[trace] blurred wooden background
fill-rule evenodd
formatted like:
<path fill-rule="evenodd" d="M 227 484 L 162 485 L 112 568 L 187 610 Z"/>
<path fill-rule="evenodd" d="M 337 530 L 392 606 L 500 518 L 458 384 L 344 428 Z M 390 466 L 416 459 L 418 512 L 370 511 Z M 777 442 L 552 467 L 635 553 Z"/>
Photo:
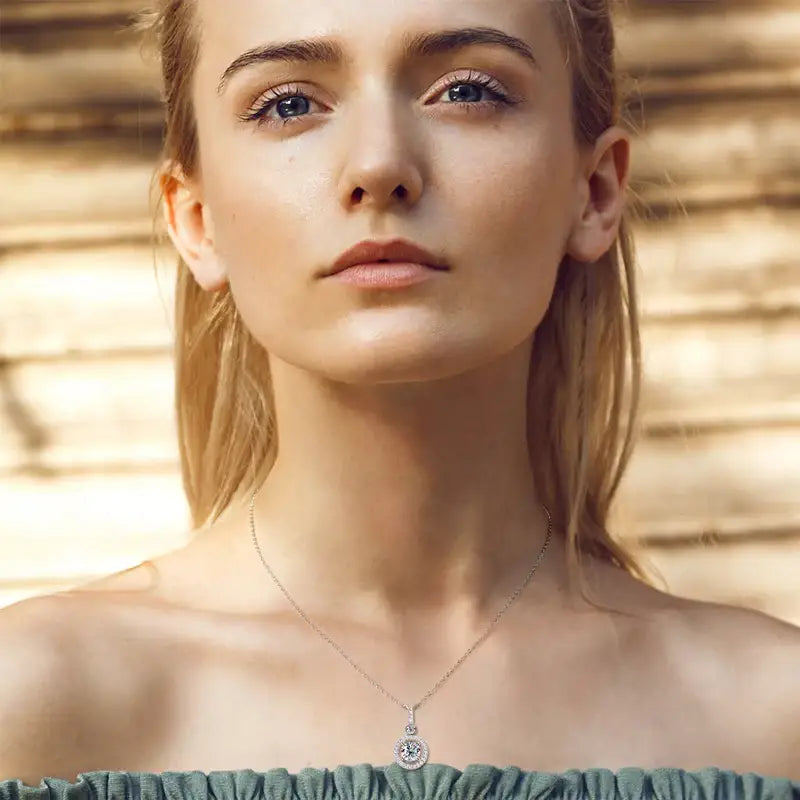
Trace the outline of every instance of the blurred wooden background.
<path fill-rule="evenodd" d="M 637 79 L 641 98 L 632 112 L 641 128 L 634 149 L 634 183 L 652 211 L 637 227 L 646 362 L 645 431 L 623 487 L 619 519 L 623 533 L 647 536 L 648 554 L 676 594 L 749 606 L 800 624 L 800 0 L 632 0 L 619 28 L 622 63 Z M 171 348 L 173 257 L 166 248 L 154 256 L 149 243 L 152 225 L 148 188 L 159 149 L 161 122 L 156 67 L 143 59 L 126 23 L 141 2 L 129 0 L 2 0 L 0 50 L 2 88 L 0 170 L 0 607 L 30 595 L 66 588 L 179 546 L 187 540 L 188 516 L 180 485 L 172 404 Z"/>

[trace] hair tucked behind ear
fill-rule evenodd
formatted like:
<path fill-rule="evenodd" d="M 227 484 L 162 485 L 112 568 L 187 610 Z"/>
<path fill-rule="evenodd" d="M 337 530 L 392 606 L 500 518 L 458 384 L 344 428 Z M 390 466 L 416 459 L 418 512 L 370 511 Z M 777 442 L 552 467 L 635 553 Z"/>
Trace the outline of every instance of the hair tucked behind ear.
<path fill-rule="evenodd" d="M 641 360 L 632 221 L 638 215 L 637 198 L 632 194 L 612 248 L 594 264 L 577 263 L 566 255 L 560 265 L 551 305 L 536 332 L 529 381 L 528 404 L 528 438 L 536 490 L 553 515 L 554 528 L 566 537 L 570 577 L 578 579 L 583 596 L 591 602 L 580 566 L 584 554 L 610 563 L 651 584 L 653 579 L 634 553 L 632 539 L 624 547 L 608 530 L 609 512 L 637 435 L 641 370 Z M 276 428 L 268 356 L 243 325 L 228 287 L 214 293 L 201 290 L 185 263 L 179 257 L 176 290 L 175 395 L 183 483 L 196 529 L 212 522 L 232 503 L 242 501 L 266 478 L 276 458 Z M 550 0 L 549 5 L 572 77 L 572 107 L 575 142 L 580 146 L 592 146 L 609 126 L 621 124 L 623 93 L 616 64 L 612 0 Z M 159 176 L 162 190 L 173 168 L 192 176 L 197 171 L 197 134 L 189 86 L 197 60 L 199 39 L 192 0 L 161 0 L 156 7 L 139 15 L 135 25 L 155 47 L 161 63 L 166 121 L 163 163 Z"/>

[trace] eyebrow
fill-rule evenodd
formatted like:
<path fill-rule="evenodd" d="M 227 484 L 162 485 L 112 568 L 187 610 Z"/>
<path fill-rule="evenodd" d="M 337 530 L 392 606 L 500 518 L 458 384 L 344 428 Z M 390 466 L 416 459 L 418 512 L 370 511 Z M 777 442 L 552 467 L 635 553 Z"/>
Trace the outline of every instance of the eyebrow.
<path fill-rule="evenodd" d="M 418 33 L 404 38 L 402 58 L 407 61 L 417 57 L 429 57 L 459 50 L 474 45 L 498 45 L 521 55 L 538 69 L 539 65 L 529 45 L 521 39 L 494 28 L 484 27 L 467 28 Z M 222 74 L 217 89 L 217 94 L 222 94 L 231 78 L 238 72 L 253 65 L 268 62 L 283 62 L 337 65 L 347 60 L 341 44 L 334 40 L 325 38 L 316 38 L 267 44 L 250 49 L 235 59 Z"/>

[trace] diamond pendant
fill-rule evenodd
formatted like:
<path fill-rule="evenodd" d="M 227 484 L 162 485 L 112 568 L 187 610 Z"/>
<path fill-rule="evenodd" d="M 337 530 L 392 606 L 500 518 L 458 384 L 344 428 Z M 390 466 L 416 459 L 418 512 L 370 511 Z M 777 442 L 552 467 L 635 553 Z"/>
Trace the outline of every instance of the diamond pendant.
<path fill-rule="evenodd" d="M 428 758 L 429 750 L 427 743 L 420 736 L 416 735 L 414 708 L 409 708 L 409 720 L 405 728 L 405 735 L 398 740 L 394 747 L 394 757 L 397 764 L 408 770 L 416 770 L 425 764 Z"/>

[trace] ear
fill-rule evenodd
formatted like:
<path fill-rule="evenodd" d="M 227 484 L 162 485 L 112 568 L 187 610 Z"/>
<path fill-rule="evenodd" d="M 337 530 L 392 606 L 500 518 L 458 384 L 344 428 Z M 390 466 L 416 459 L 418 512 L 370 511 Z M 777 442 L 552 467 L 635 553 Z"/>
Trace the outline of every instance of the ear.
<path fill-rule="evenodd" d="M 180 169 L 166 168 L 161 172 L 160 181 L 165 219 L 169 236 L 180 255 L 191 271 L 196 281 L 205 291 L 216 291 L 227 285 L 227 273 L 215 249 L 212 217 L 208 205 L 203 202 L 198 184 L 188 179 Z"/>
<path fill-rule="evenodd" d="M 620 223 L 625 206 L 630 164 L 630 138 L 628 133 L 619 127 L 611 127 L 599 138 L 594 148 L 589 154 L 579 182 L 575 221 L 566 246 L 566 252 L 578 262 L 587 263 L 595 262 L 611 249 L 618 234 Z"/>

